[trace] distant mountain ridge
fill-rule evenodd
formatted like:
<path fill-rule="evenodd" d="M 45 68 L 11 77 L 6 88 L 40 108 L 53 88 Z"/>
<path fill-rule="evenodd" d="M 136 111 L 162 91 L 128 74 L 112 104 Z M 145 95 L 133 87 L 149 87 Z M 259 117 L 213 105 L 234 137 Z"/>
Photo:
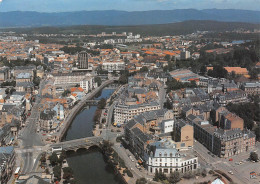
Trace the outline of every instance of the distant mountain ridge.
<path fill-rule="evenodd" d="M 203 10 L 189 9 L 177 9 L 175 10 L 162 10 L 140 11 L 135 11 L 131 12 L 114 10 L 94 11 L 61 12 L 57 13 L 45 13 L 25 11 L 25 12 L 20 11 L 8 12 L 0 12 L 0 27 L 30 27 L 53 26 L 61 26 L 84 25 L 113 25 L 117 26 L 122 25 L 136 25 L 159 24 L 164 24 L 184 21 L 191 20 L 210 20 L 228 22 L 239 22 L 256 23 L 260 23 L 260 11 L 243 10 L 227 9 L 207 9 Z"/>

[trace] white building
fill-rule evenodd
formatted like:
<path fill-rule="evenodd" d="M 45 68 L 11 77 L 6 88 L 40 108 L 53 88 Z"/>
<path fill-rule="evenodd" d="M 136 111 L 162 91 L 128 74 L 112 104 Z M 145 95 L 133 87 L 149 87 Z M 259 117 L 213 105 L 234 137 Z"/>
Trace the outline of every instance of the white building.
<path fill-rule="evenodd" d="M 160 171 L 165 174 L 169 174 L 172 172 L 177 171 L 181 173 L 184 173 L 190 171 L 196 170 L 198 167 L 198 157 L 197 157 L 193 155 L 189 152 L 181 152 L 177 151 L 177 150 L 171 142 L 166 139 L 163 139 L 163 140 L 149 144 L 146 149 L 145 156 L 146 167 L 148 171 L 148 172 L 153 174 L 156 173 L 156 169 L 159 173 Z"/>
<path fill-rule="evenodd" d="M 88 76 L 84 78 L 84 79 L 80 81 L 80 87 L 87 93 L 95 87 L 94 82 L 94 78 L 92 76 L 88 75 Z"/>
<path fill-rule="evenodd" d="M 185 60 L 185 59 L 189 59 L 191 56 L 190 57 L 190 52 L 188 51 L 183 51 L 182 53 L 181 51 L 180 59 Z"/>
<path fill-rule="evenodd" d="M 174 120 L 163 120 L 161 123 L 162 134 L 163 133 L 168 133 L 173 131 L 174 124 Z"/>
<path fill-rule="evenodd" d="M 116 71 L 125 70 L 125 63 L 122 61 L 117 61 L 115 62 L 103 62 L 102 67 L 103 70 L 110 72 Z"/>

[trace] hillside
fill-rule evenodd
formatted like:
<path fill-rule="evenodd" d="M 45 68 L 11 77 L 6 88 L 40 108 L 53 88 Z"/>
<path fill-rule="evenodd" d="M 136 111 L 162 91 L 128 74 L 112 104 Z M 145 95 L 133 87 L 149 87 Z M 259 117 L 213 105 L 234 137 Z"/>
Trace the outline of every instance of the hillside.
<path fill-rule="evenodd" d="M 52 13 L 26 12 L 17 11 L 11 12 L 0 12 L 0 27 L 28 27 L 51 26 L 61 26 L 84 25 L 135 25 L 164 24 L 184 21 L 191 20 L 211 20 L 229 22 L 237 22 L 260 23 L 260 11 L 239 10 L 227 9 L 224 10 L 220 9 L 208 9 L 204 10 L 188 9 L 177 9 L 175 10 L 164 10 L 142 11 L 136 11 L 132 12 L 112 10 L 96 11 L 89 11 L 67 12 Z"/>
<path fill-rule="evenodd" d="M 198 31 L 217 31 L 215 32 L 231 31 L 235 29 L 250 29 L 248 30 L 260 29 L 260 24 L 243 23 L 235 22 L 229 22 L 207 21 L 201 21 L 195 20 L 191 21 L 187 21 L 175 23 L 168 24 L 150 25 L 128 26 L 99 26 L 83 25 L 79 26 L 57 27 L 49 27 L 27 28 L 22 28 L 4 29 L 14 31 L 18 33 L 27 33 L 32 34 L 36 33 L 59 34 L 98 34 L 102 32 L 112 33 L 113 32 L 121 33 L 122 32 L 132 32 L 135 34 L 137 33 L 143 35 L 152 35 L 156 36 L 169 35 L 174 35 L 187 34 L 192 33 Z"/>

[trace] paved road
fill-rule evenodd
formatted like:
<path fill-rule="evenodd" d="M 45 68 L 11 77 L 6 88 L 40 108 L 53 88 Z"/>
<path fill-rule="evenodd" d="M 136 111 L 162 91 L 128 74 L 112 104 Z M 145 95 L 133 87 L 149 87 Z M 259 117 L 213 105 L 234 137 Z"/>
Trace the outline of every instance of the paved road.
<path fill-rule="evenodd" d="M 46 82 L 44 79 L 40 84 L 39 89 L 39 95 L 36 96 L 36 100 L 34 105 L 31 111 L 31 115 L 30 116 L 26 121 L 26 127 L 22 130 L 21 131 L 19 138 L 22 142 L 22 148 L 24 149 L 28 149 L 33 148 L 37 146 L 44 146 L 44 144 L 41 139 L 41 136 L 37 133 L 36 132 L 37 128 L 37 124 L 39 116 L 39 112 L 40 113 L 38 109 L 40 105 L 41 97 L 41 91 L 44 86 L 45 86 Z M 26 153 L 20 154 L 24 162 L 22 170 L 22 173 L 30 173 L 34 163 L 33 164 L 33 160 L 34 154 L 30 152 Z M 38 156 L 36 155 L 35 155 L 36 157 Z"/>
<path fill-rule="evenodd" d="M 162 109 L 165 101 L 166 103 L 166 97 L 165 99 L 166 95 L 166 91 L 165 86 L 164 86 L 160 88 L 159 91 L 158 95 L 159 99 L 159 103 L 161 107 Z"/>
<path fill-rule="evenodd" d="M 254 180 L 250 180 L 249 177 L 247 177 L 246 178 L 246 174 L 249 176 L 250 169 L 244 172 L 241 172 L 241 171 L 235 163 L 236 161 L 240 162 L 240 161 L 245 159 L 249 157 L 250 152 L 246 152 L 242 153 L 239 155 L 232 157 L 234 161 L 229 161 L 229 159 L 221 158 L 214 156 L 214 157 L 207 153 L 209 152 L 203 145 L 198 142 L 195 142 L 194 145 L 194 149 L 196 153 L 197 153 L 199 158 L 199 162 L 201 163 L 202 167 L 207 168 L 219 170 L 223 171 L 231 177 L 235 183 L 252 183 L 256 182 Z M 233 175 L 232 175 L 227 172 L 232 171 L 233 173 Z M 252 166 L 252 163 L 248 163 L 251 164 Z M 247 164 L 243 165 L 246 166 L 246 165 Z"/>

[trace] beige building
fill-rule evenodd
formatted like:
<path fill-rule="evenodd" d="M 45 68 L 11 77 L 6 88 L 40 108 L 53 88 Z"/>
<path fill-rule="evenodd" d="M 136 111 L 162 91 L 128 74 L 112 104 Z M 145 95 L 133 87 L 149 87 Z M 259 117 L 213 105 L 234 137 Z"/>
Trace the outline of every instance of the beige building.
<path fill-rule="evenodd" d="M 175 124 L 173 136 L 173 138 L 175 142 L 179 142 L 181 145 L 181 149 L 190 148 L 192 148 L 194 143 L 194 131 L 193 126 L 189 125 L 188 123 L 181 119 L 180 119 L 176 121 Z"/>
<path fill-rule="evenodd" d="M 148 102 L 150 103 L 146 103 L 138 104 L 128 105 L 124 103 L 120 103 L 115 106 L 114 113 L 114 122 L 117 124 L 122 124 L 126 121 L 128 121 L 134 118 L 134 116 L 138 115 L 145 112 L 150 111 L 158 110 L 160 109 L 160 105 L 156 102 Z"/>

